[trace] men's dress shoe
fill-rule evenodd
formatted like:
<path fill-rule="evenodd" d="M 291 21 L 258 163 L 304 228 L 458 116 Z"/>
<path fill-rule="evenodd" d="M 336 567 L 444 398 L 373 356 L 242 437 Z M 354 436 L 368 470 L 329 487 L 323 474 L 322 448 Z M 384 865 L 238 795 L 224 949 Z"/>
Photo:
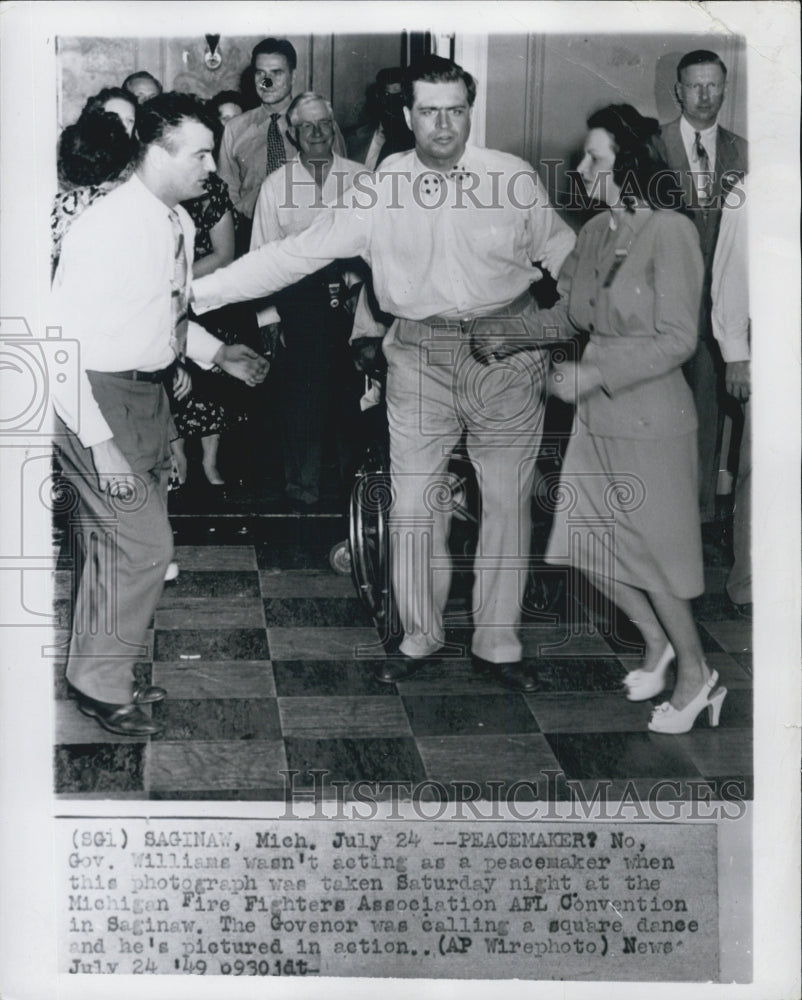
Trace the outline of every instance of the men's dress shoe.
<path fill-rule="evenodd" d="M 144 683 L 134 684 L 132 703 L 139 705 L 151 704 L 163 701 L 168 692 L 162 687 L 148 685 Z"/>
<path fill-rule="evenodd" d="M 503 686 L 509 689 L 525 693 L 530 693 L 538 690 L 538 683 L 535 674 L 520 662 L 503 662 L 497 663 L 486 660 L 474 654 L 472 658 L 474 670 L 479 673 L 489 675 Z"/>
<path fill-rule="evenodd" d="M 76 700 L 79 710 L 84 714 L 94 719 L 107 731 L 121 735 L 132 736 L 149 736 L 161 733 L 164 727 L 150 718 L 134 702 L 124 705 L 102 702 L 85 695 L 70 686 L 70 692 Z"/>
<path fill-rule="evenodd" d="M 439 658 L 439 651 L 424 657 L 412 657 L 399 652 L 394 654 L 391 658 L 381 661 L 374 668 L 374 678 L 383 683 L 391 683 L 411 677 L 423 667 L 437 662 Z"/>

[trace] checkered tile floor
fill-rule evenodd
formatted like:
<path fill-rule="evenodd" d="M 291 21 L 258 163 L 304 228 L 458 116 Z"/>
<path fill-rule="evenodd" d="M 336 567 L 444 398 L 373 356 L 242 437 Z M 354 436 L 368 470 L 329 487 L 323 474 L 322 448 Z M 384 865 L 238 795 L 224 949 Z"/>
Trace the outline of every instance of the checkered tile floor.
<path fill-rule="evenodd" d="M 709 662 L 729 691 L 717 731 L 701 720 L 687 736 L 659 736 L 646 732 L 651 703 L 632 704 L 621 693 L 621 680 L 633 663 L 626 643 L 586 626 L 574 630 L 553 620 L 527 620 L 522 631 L 526 659 L 537 668 L 540 690 L 529 696 L 506 692 L 470 669 L 468 628 L 453 628 L 450 639 L 467 643 L 466 655 L 426 669 L 407 681 L 388 686 L 373 680 L 372 665 L 384 652 L 349 580 L 328 568 L 330 546 L 346 537 L 346 523 L 339 517 L 187 517 L 173 518 L 181 576 L 166 587 L 149 636 L 150 656 L 137 669 L 170 692 L 167 700 L 152 710 L 167 726 L 162 736 L 136 740 L 106 733 L 66 698 L 63 656 L 54 660 L 56 711 L 55 790 L 65 798 L 237 799 L 272 800 L 284 798 L 283 770 L 295 770 L 295 788 L 312 788 L 311 770 L 327 770 L 326 782 L 442 782 L 449 794 L 460 795 L 459 782 L 477 782 L 486 796 L 519 780 L 537 783 L 539 798 L 565 798 L 570 784 L 593 793 L 594 783 L 606 780 L 611 798 L 628 788 L 643 796 L 662 778 L 678 782 L 686 798 L 688 782 L 709 781 L 715 793 L 725 779 L 741 780 L 747 796 L 752 794 L 752 699 L 751 626 L 733 612 L 723 592 L 726 566 L 707 567 L 708 591 L 694 607 Z M 69 612 L 70 568 L 62 561 L 57 572 L 57 607 L 65 639 Z M 465 603 L 453 600 L 455 618 Z"/>

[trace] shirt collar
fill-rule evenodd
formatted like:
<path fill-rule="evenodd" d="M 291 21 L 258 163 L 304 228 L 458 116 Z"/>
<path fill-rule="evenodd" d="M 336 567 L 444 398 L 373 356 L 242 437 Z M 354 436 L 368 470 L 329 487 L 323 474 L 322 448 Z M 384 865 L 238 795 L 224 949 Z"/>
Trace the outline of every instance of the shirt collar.
<path fill-rule="evenodd" d="M 706 145 L 715 140 L 715 137 L 718 126 L 717 121 L 711 126 L 706 129 L 697 129 L 682 115 L 680 119 L 680 130 L 686 145 L 695 141 L 696 132 L 698 131 L 702 140 L 707 140 Z"/>
<path fill-rule="evenodd" d="M 135 171 L 126 183 L 132 185 L 137 197 L 144 200 L 144 204 L 149 206 L 149 210 L 156 214 L 160 214 L 167 217 L 180 208 L 177 204 L 173 209 L 167 205 L 150 190 L 142 181 Z"/>
<path fill-rule="evenodd" d="M 454 171 L 469 172 L 471 168 L 471 159 L 469 153 L 471 147 L 467 146 L 461 158 L 453 167 L 446 171 L 443 171 L 438 168 L 429 167 L 422 163 L 417 154 L 416 150 L 412 150 L 412 155 L 413 175 L 418 175 L 426 173 L 435 173 L 447 177 Z"/>

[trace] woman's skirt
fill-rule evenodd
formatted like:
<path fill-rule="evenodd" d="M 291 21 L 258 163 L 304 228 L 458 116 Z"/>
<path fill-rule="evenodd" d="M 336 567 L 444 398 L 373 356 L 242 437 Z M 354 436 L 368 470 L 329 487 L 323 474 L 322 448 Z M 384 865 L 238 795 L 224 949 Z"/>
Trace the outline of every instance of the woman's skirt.
<path fill-rule="evenodd" d="M 577 419 L 559 478 L 551 485 L 550 494 L 555 514 L 545 560 L 552 564 L 569 564 L 585 574 L 605 577 L 647 591 L 669 593 L 678 598 L 691 599 L 704 591 L 702 547 L 697 485 L 698 469 L 696 432 L 661 440 L 628 439 L 595 436 Z"/>

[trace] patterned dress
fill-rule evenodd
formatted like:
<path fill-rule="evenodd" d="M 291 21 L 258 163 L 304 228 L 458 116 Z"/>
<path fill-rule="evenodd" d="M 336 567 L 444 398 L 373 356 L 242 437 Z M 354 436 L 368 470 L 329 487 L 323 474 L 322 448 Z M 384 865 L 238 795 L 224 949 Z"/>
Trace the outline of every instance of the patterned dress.
<path fill-rule="evenodd" d="M 96 185 L 80 186 L 56 196 L 51 212 L 51 277 L 54 275 L 59 261 L 62 242 L 72 223 L 89 207 L 116 187 L 121 181 L 117 180 Z"/>
<path fill-rule="evenodd" d="M 220 433 L 227 427 L 245 419 L 244 411 L 231 404 L 231 377 L 217 370 L 207 372 L 190 363 L 188 364 L 194 385 L 190 396 L 180 401 L 172 400 L 173 413 L 179 437 L 206 436 Z M 211 232 L 227 212 L 233 211 L 227 186 L 217 174 L 211 174 L 207 183 L 208 192 L 205 196 L 182 203 L 196 227 L 194 250 L 195 261 L 201 259 L 212 252 Z M 236 335 L 225 321 L 231 317 L 227 310 L 218 310 L 195 319 L 210 332 L 226 343 L 235 343 Z"/>

